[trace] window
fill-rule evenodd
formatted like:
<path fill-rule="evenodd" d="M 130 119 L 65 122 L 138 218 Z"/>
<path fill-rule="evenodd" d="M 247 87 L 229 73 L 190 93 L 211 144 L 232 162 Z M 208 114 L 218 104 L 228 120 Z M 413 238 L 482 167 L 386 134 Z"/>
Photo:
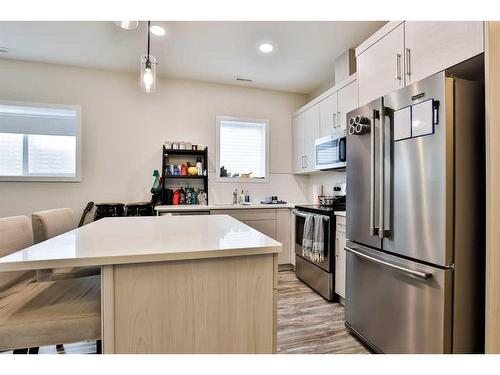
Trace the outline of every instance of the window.
<path fill-rule="evenodd" d="M 42 181 L 80 181 L 80 108 L 76 107 L 21 103 L 0 102 L 0 180 L 15 181 L 29 180 Z"/>
<path fill-rule="evenodd" d="M 217 168 L 216 175 L 218 181 L 238 181 L 267 182 L 269 179 L 269 149 L 268 144 L 269 124 L 268 120 L 248 119 L 229 117 L 217 117 Z"/>

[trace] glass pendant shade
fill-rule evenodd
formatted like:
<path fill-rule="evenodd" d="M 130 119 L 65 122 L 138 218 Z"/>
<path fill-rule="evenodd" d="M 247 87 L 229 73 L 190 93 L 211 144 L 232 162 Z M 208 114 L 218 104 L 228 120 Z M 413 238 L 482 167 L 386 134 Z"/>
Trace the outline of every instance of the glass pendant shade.
<path fill-rule="evenodd" d="M 140 72 L 141 72 L 140 77 L 140 81 L 141 89 L 146 93 L 153 93 L 156 89 L 156 73 L 157 61 L 155 57 L 149 54 L 149 60 L 147 55 L 142 55 L 140 65 L 141 63 Z"/>

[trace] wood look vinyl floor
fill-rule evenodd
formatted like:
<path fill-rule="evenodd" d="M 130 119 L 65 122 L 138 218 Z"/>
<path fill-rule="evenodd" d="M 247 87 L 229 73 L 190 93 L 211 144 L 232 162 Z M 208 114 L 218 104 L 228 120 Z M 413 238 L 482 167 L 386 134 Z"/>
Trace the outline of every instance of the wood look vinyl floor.
<path fill-rule="evenodd" d="M 280 271 L 278 275 L 278 353 L 291 354 L 366 354 L 371 352 L 344 327 L 344 308 L 341 304 L 328 302 L 297 278 L 293 271 Z"/>
<path fill-rule="evenodd" d="M 338 303 L 329 303 L 296 277 L 292 270 L 278 272 L 278 353 L 283 354 L 355 354 L 369 353 L 368 349 L 358 340 L 348 332 L 344 325 L 344 307 Z M 82 343 L 66 344 L 58 351 L 54 345 L 39 348 L 39 354 L 89 354 L 96 353 L 96 342 L 80 342 Z M 12 353 L 11 350 L 2 354 Z"/>

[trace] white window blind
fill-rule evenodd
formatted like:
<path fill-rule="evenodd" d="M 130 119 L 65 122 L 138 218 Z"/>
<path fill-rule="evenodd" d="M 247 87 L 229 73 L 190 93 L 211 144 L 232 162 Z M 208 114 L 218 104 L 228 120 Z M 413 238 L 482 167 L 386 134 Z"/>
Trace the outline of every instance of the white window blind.
<path fill-rule="evenodd" d="M 267 121 L 238 120 L 238 119 L 232 120 L 223 119 L 219 121 L 219 169 L 218 173 L 220 174 L 220 167 L 224 167 L 227 172 L 229 177 L 236 175 L 249 174 L 251 179 L 263 179 L 267 177 Z"/>
<path fill-rule="evenodd" d="M 78 158 L 79 126 L 80 122 L 79 110 L 66 107 L 57 108 L 53 106 L 41 106 L 0 103 L 0 178 L 5 179 L 12 177 L 18 180 L 27 177 L 31 179 L 38 177 L 43 178 L 52 178 L 73 179 L 78 177 Z"/>

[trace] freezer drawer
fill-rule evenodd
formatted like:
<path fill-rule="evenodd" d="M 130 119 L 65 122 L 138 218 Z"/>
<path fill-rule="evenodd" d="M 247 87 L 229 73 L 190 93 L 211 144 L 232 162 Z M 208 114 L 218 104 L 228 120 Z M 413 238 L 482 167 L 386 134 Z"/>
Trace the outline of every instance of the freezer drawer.
<path fill-rule="evenodd" d="M 346 325 L 350 328 L 376 351 L 387 353 L 449 353 L 451 349 L 452 297 L 452 270 L 432 267 L 360 246 L 348 241 L 346 248 L 347 264 L 346 287 Z"/>

